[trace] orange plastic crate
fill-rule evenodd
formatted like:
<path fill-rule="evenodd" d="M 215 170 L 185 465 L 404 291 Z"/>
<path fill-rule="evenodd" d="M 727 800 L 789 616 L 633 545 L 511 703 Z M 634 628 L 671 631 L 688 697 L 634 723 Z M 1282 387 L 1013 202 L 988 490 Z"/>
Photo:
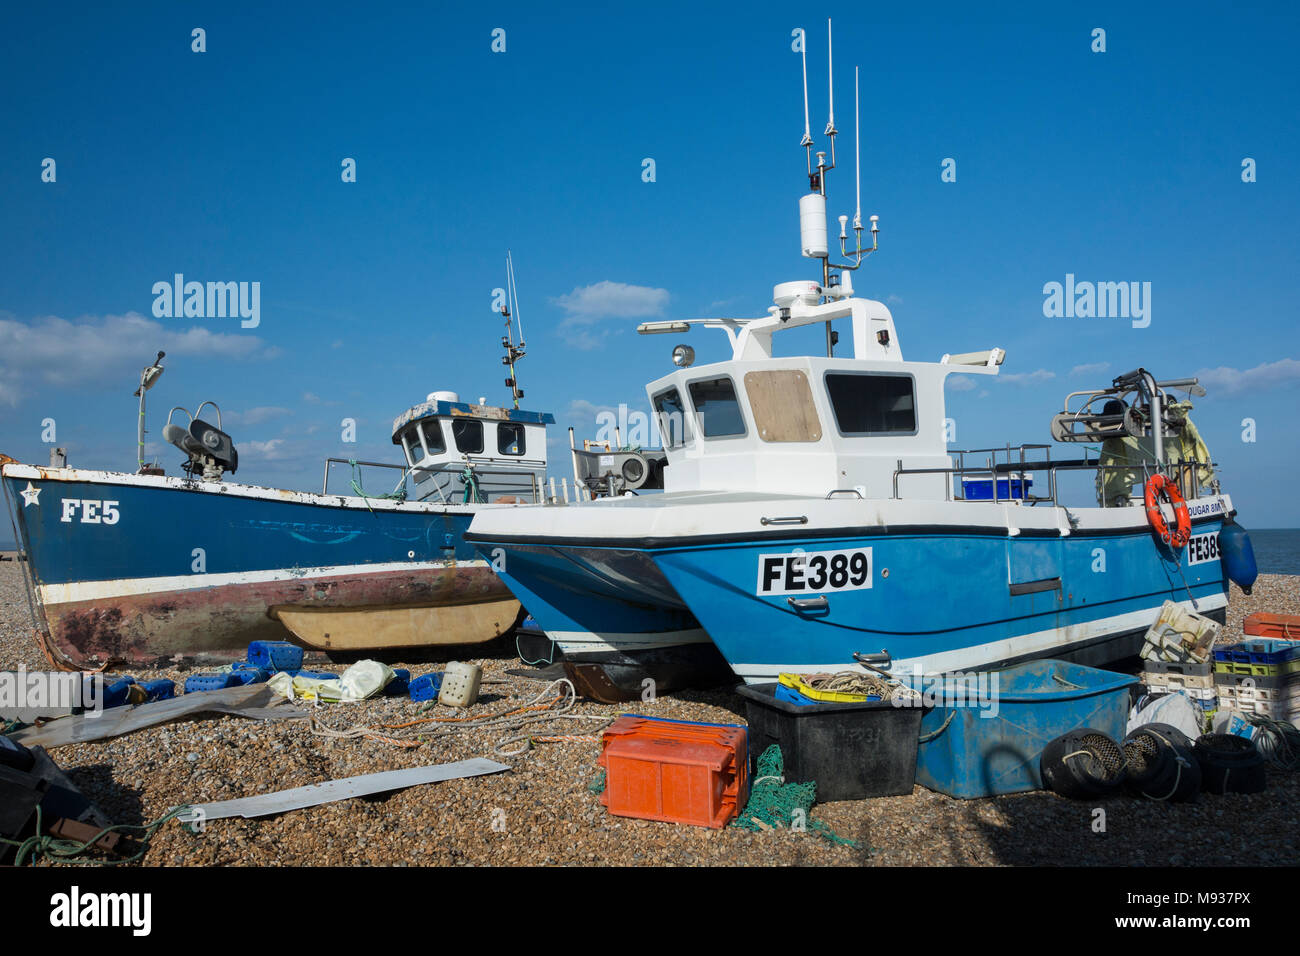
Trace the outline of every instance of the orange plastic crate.
<path fill-rule="evenodd" d="M 1300 616 L 1257 612 L 1246 616 L 1243 623 L 1243 634 L 1250 636 L 1276 638 L 1291 640 L 1300 640 Z"/>
<path fill-rule="evenodd" d="M 721 828 L 733 820 L 748 799 L 749 787 L 747 732 L 743 727 L 689 723 L 623 715 L 605 730 L 598 764 L 606 769 L 606 785 L 601 801 L 612 815 Z"/>

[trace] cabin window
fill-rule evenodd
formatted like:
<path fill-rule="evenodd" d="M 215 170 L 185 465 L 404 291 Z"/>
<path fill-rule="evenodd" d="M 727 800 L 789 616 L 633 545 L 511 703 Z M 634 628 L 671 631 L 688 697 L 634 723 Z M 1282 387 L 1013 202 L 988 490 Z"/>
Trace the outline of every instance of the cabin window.
<path fill-rule="evenodd" d="M 461 419 L 453 419 L 452 424 L 452 432 L 456 447 L 459 452 L 470 454 L 481 454 L 483 450 L 483 426 L 481 421 Z"/>
<path fill-rule="evenodd" d="M 853 436 L 917 434 L 914 378 L 908 374 L 838 373 L 828 372 L 825 377 L 827 391 L 841 436 Z"/>
<path fill-rule="evenodd" d="M 807 376 L 802 370 L 792 369 L 750 371 L 744 375 L 745 392 L 759 437 L 766 442 L 774 443 L 797 442 L 818 442 L 822 436 L 822 429 Z"/>
<path fill-rule="evenodd" d="M 518 423 L 502 423 L 498 425 L 498 450 L 501 455 L 512 456 L 524 456 L 526 448 L 524 426 Z"/>
<path fill-rule="evenodd" d="M 422 423 L 421 428 L 426 452 L 430 457 L 445 452 L 446 447 L 440 421 L 436 420 Z"/>
<path fill-rule="evenodd" d="M 412 446 L 413 429 L 401 434 L 401 440 L 408 465 L 414 466 L 421 456 L 423 451 L 417 452 Z"/>
<path fill-rule="evenodd" d="M 725 377 L 716 379 L 699 380 L 688 383 L 691 399 L 699 418 L 701 430 L 705 438 L 717 438 L 742 436 L 747 432 L 732 379 Z"/>
<path fill-rule="evenodd" d="M 680 394 L 676 388 L 670 388 L 653 396 L 654 407 L 659 419 L 662 442 L 665 448 L 677 448 L 690 441 L 690 432 L 683 403 Z"/>

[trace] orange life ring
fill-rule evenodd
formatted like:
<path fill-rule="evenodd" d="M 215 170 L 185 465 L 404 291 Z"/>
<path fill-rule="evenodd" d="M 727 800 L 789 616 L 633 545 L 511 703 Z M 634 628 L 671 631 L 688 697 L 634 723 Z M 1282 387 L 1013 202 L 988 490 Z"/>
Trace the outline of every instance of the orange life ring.
<path fill-rule="evenodd" d="M 1145 503 L 1147 518 L 1153 529 L 1164 542 L 1176 551 L 1186 545 L 1190 537 L 1191 527 L 1189 512 L 1185 500 L 1176 485 L 1167 479 L 1163 473 L 1157 473 L 1150 478 L 1145 486 Z M 1175 514 L 1176 526 L 1172 533 L 1160 509 L 1161 497 L 1171 505 Z"/>

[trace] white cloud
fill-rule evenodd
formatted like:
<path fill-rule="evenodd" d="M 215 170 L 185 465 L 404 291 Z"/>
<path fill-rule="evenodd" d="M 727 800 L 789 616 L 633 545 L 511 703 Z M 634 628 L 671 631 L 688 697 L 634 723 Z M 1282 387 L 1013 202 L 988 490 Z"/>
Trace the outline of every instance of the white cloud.
<path fill-rule="evenodd" d="M 948 390 L 956 392 L 971 391 L 977 387 L 973 376 L 969 376 L 958 374 L 954 374 L 948 376 L 945 380 L 945 384 Z"/>
<path fill-rule="evenodd" d="M 626 319 L 661 315 L 670 297 L 669 292 L 665 289 L 602 280 L 587 286 L 575 287 L 573 291 L 551 301 L 566 313 L 565 325 L 590 325 L 605 319 Z"/>
<path fill-rule="evenodd" d="M 1202 369 L 1193 374 L 1201 384 L 1229 395 L 1254 390 L 1263 390 L 1275 387 L 1294 384 L 1300 380 L 1300 361 L 1288 357 L 1269 363 L 1265 363 L 1244 371 L 1225 366 Z"/>
<path fill-rule="evenodd" d="M 1056 378 L 1055 373 L 1045 369 L 1040 369 L 1027 373 L 1001 373 L 996 376 L 997 380 L 1017 385 L 1029 385 L 1042 383 Z"/>
<path fill-rule="evenodd" d="M 49 315 L 26 322 L 6 317 L 0 318 L 0 402 L 15 406 L 34 383 L 82 388 L 88 385 L 115 383 L 134 388 L 141 369 L 152 362 L 158 349 L 169 355 L 241 361 L 272 358 L 280 353 L 258 337 L 242 333 L 214 332 L 198 325 L 182 330 L 134 313 L 84 318 L 73 321 Z"/>
<path fill-rule="evenodd" d="M 234 425 L 252 426 L 264 423 L 275 418 L 293 414 L 292 409 L 276 406 L 260 406 L 241 411 L 224 411 L 223 423 Z"/>
<path fill-rule="evenodd" d="M 1096 375 L 1104 373 L 1110 368 L 1110 362 L 1100 362 L 1096 363 L 1087 363 L 1074 366 L 1069 373 L 1070 376 L 1081 376 Z"/>
<path fill-rule="evenodd" d="M 245 441 L 237 444 L 242 457 L 252 460 L 271 461 L 287 459 L 290 455 L 284 447 L 285 441 L 277 438 L 266 441 Z"/>
<path fill-rule="evenodd" d="M 575 399 L 569 404 L 566 417 L 569 422 L 576 425 L 580 423 L 589 424 L 593 429 L 598 415 L 605 413 L 611 413 L 617 417 L 618 409 L 613 406 L 596 404 L 584 399 Z"/>

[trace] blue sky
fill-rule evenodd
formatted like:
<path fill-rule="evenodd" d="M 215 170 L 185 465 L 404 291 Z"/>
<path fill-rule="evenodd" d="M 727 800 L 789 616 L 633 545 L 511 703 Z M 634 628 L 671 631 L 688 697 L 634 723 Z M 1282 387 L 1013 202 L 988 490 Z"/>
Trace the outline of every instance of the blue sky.
<path fill-rule="evenodd" d="M 672 338 L 634 335 L 641 319 L 762 314 L 774 283 L 818 274 L 798 253 L 797 198 L 805 190 L 799 62 L 791 30 L 808 29 L 813 132 L 825 127 L 825 15 L 833 15 L 841 169 L 830 180 L 832 214 L 852 213 L 852 67 L 863 67 L 863 213 L 881 215 L 881 250 L 858 275 L 858 291 L 889 303 L 909 359 L 1001 345 L 1009 352 L 1001 381 L 949 396 L 959 447 L 1048 439 L 1047 424 L 1066 393 L 1144 364 L 1165 378 L 1200 373 L 1210 389 L 1196 416 L 1246 526 L 1300 526 L 1289 482 L 1300 466 L 1293 422 L 1300 407 L 1300 350 L 1293 285 L 1300 244 L 1297 18 L 1294 8 L 1184 4 L 926 5 L 913 13 L 870 5 L 745 4 L 660 4 L 363 6 L 315 4 L 300 11 L 230 3 L 143 4 L 60 13 L 10 4 L 0 14 L 0 393 L 0 452 L 43 463 L 42 420 L 52 417 L 73 465 L 134 469 L 136 377 L 160 347 L 168 370 L 150 396 L 149 428 L 156 441 L 168 407 L 216 399 L 241 450 L 240 480 L 315 488 L 324 456 L 391 459 L 390 420 L 434 388 L 506 402 L 491 290 L 503 284 L 504 250 L 513 249 L 529 353 L 520 368 L 526 404 L 593 434 L 595 408 L 644 405 L 643 383 L 667 371 Z M 153 284 L 180 272 L 189 280 L 260 282 L 260 325 L 247 330 L 234 318 L 155 318 Z M 1151 320 L 1043 317 L 1044 283 L 1080 280 L 1151 282 Z M 721 335 L 692 332 L 700 362 L 723 358 Z M 357 419 L 357 444 L 341 442 L 341 419 Z M 356 183 L 341 182 L 343 158 L 356 159 Z M 943 159 L 956 159 L 957 182 L 941 182 Z M 206 30 L 206 53 L 191 52 L 194 27 Z M 491 52 L 493 29 L 505 29 L 506 52 Z M 1092 53 L 1094 28 L 1106 30 L 1106 52 Z M 41 182 L 44 158 L 55 159 L 56 182 Z M 1257 182 L 1242 182 L 1243 159 L 1255 160 Z M 642 181 L 643 159 L 655 160 L 655 182 Z M 1255 421 L 1255 442 L 1243 441 L 1243 418 Z M 161 458 L 174 474 L 179 453 L 164 449 Z"/>

